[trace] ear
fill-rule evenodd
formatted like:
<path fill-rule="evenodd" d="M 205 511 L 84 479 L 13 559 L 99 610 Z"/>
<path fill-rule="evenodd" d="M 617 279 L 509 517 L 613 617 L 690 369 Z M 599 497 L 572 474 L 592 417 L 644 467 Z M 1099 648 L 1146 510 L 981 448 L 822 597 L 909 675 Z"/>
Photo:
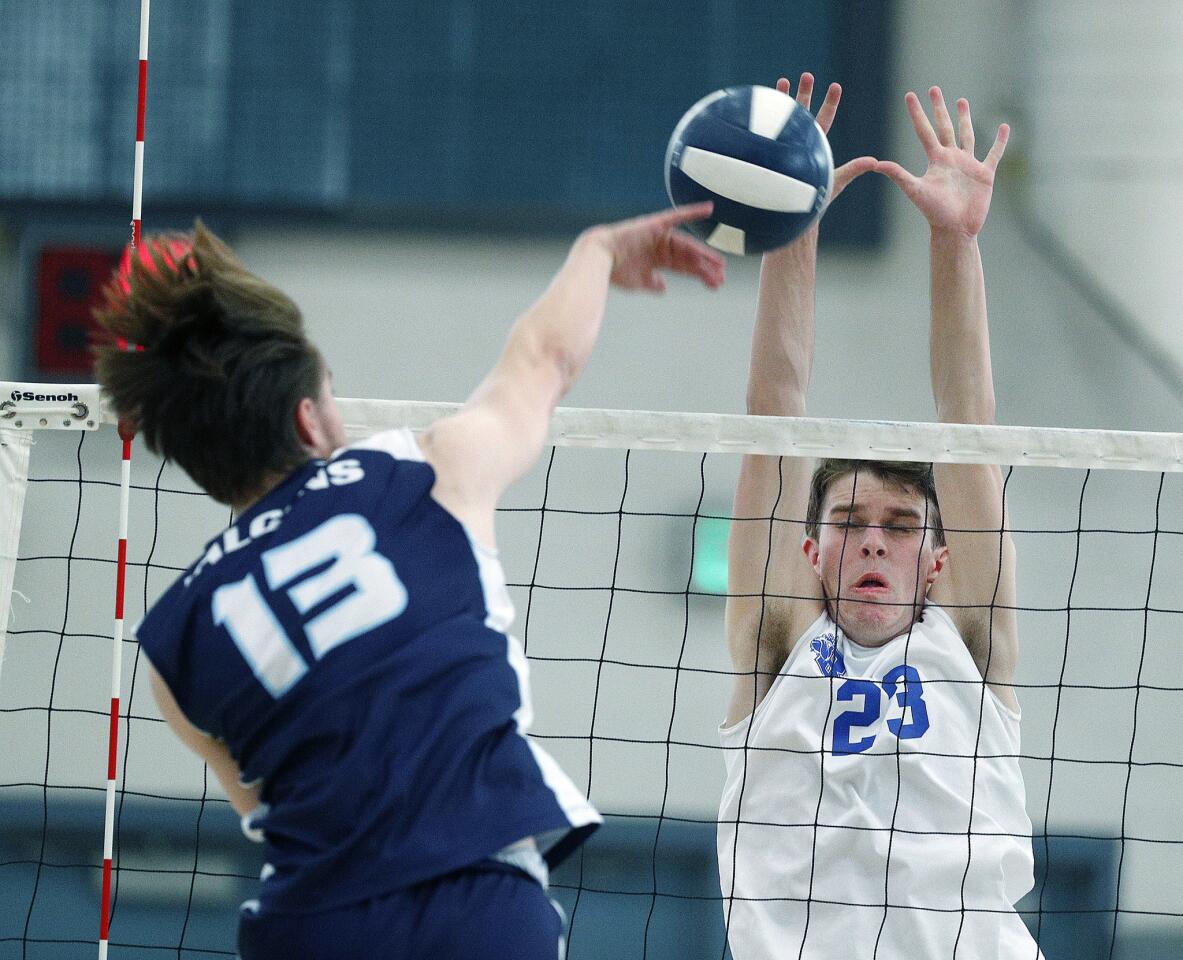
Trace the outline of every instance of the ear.
<path fill-rule="evenodd" d="M 947 546 L 942 546 L 934 549 L 927 579 L 927 588 L 931 588 L 937 580 L 942 572 L 948 559 L 949 550 Z"/>
<path fill-rule="evenodd" d="M 320 419 L 317 413 L 314 402 L 310 397 L 304 397 L 299 402 L 293 416 L 297 434 L 301 442 L 313 455 L 319 450 L 323 439 Z"/>
<path fill-rule="evenodd" d="M 807 536 L 802 540 L 802 549 L 808 563 L 820 581 L 821 577 L 819 566 L 820 556 L 819 542 Z"/>

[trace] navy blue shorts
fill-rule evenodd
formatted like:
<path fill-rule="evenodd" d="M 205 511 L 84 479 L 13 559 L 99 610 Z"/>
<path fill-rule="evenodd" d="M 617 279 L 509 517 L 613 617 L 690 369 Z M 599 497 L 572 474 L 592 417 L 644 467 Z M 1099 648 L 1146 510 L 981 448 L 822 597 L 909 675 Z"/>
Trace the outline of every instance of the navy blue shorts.
<path fill-rule="evenodd" d="M 420 960 L 558 960 L 563 921 L 541 885 L 522 870 L 497 862 L 485 862 L 390 895 L 329 911 L 299 915 L 242 912 L 237 949 L 242 960 Z"/>

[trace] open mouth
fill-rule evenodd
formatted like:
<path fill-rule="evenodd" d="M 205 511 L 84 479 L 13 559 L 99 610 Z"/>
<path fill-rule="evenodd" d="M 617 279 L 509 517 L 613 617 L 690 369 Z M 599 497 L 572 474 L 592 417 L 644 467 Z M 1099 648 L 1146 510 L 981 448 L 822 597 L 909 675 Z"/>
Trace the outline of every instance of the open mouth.
<path fill-rule="evenodd" d="M 851 589 L 860 593 L 867 593 L 886 592 L 889 586 L 886 578 L 880 574 L 871 572 L 873 573 L 866 573 L 856 580 Z"/>

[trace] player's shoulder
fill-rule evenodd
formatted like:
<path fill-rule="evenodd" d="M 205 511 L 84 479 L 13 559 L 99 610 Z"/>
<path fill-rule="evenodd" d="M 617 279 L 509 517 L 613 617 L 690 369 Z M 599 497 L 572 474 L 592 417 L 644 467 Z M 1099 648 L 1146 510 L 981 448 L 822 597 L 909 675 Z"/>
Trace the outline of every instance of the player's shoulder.
<path fill-rule="evenodd" d="M 908 647 L 910 657 L 918 659 L 930 659 L 946 664 L 951 657 L 976 674 L 977 670 L 973 665 L 962 629 L 953 613 L 941 606 L 933 603 L 926 603 L 921 614 L 912 630 L 898 638 Z"/>
<path fill-rule="evenodd" d="M 333 458 L 335 460 L 347 457 L 351 451 L 370 451 L 387 455 L 394 459 L 422 462 L 426 460 L 424 452 L 412 431 L 406 428 L 386 431 L 370 436 L 364 440 L 352 443 L 334 453 Z"/>
<path fill-rule="evenodd" d="M 217 541 L 211 541 L 202 555 L 172 582 L 169 586 L 145 611 L 142 617 L 131 626 L 131 635 L 170 689 L 176 689 L 185 641 L 193 626 L 199 592 L 190 588 L 194 573 L 209 554 Z"/>
<path fill-rule="evenodd" d="M 836 635 L 837 629 L 827 609 L 822 605 L 820 611 L 802 609 L 796 622 L 791 623 L 791 635 L 793 639 L 793 650 L 808 644 L 818 637 L 828 633 Z M 802 629 L 800 623 L 807 623 Z"/>
<path fill-rule="evenodd" d="M 802 672 L 803 666 L 812 660 L 823 675 L 832 675 L 841 659 L 838 649 L 839 630 L 824 605 L 803 630 L 794 625 L 793 640 L 776 672 L 792 675 Z"/>
<path fill-rule="evenodd" d="M 434 467 L 416 436 L 407 428 L 378 433 L 335 450 L 327 460 L 317 462 L 312 474 L 300 494 L 357 485 L 353 495 L 344 489 L 337 492 L 348 500 L 357 496 L 372 497 L 376 489 L 384 491 L 383 496 L 398 494 L 399 499 L 416 499 L 433 486 L 435 481 Z M 342 501 L 338 497 L 333 504 L 339 510 Z"/>
<path fill-rule="evenodd" d="M 926 603 L 921 614 L 921 621 L 932 628 L 948 630 L 960 638 L 961 632 L 953 618 L 947 610 L 939 604 L 931 603 Z"/>

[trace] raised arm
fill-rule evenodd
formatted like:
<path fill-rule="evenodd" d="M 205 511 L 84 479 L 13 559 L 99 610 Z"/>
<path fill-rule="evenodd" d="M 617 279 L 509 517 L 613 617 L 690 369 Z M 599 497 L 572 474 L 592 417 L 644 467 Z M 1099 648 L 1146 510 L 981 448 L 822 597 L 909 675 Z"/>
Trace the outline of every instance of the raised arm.
<path fill-rule="evenodd" d="M 977 239 L 989 212 L 995 175 L 1009 136 L 1009 127 L 1002 125 L 985 160 L 977 161 L 970 107 L 965 98 L 957 101 L 957 123 L 950 115 L 939 87 L 928 90 L 934 121 L 930 123 L 916 94 L 909 92 L 904 100 L 929 163 L 925 175 L 916 178 L 894 162 L 880 162 L 875 169 L 895 181 L 928 221 L 931 231 L 931 295 L 932 317 L 930 356 L 933 395 L 941 422 L 993 424 L 995 408 L 983 267 Z M 930 596 L 933 601 L 947 606 L 984 678 L 1005 703 L 1018 705 L 1011 684 L 1017 659 L 1015 550 L 1007 526 L 1002 472 L 998 466 L 936 464 L 934 469 L 950 557 Z"/>
<path fill-rule="evenodd" d="M 727 644 L 736 675 L 726 720 L 729 725 L 750 714 L 763 698 L 799 635 L 823 609 L 817 579 L 801 551 L 803 524 L 812 464 L 799 458 L 746 456 L 743 460 L 735 499 L 729 545 L 729 582 L 726 615 Z M 814 306 L 818 229 L 816 225 L 791 245 L 764 255 L 747 387 L 747 413 L 762 416 L 804 416 L 814 350 Z M 831 202 L 854 178 L 874 167 L 875 159 L 863 156 L 836 169 Z M 816 118 L 826 133 L 833 123 L 842 89 L 832 83 Z M 808 110 L 814 86 L 813 75 L 803 73 L 795 99 Z M 789 94 L 790 82 L 781 77 L 776 88 Z"/>
<path fill-rule="evenodd" d="M 680 224 L 708 216 L 712 206 L 707 202 L 587 230 L 575 242 L 564 264 L 540 299 L 515 322 L 499 360 L 459 412 L 434 424 L 420 443 L 438 475 L 434 495 L 488 545 L 494 542 L 493 520 L 496 503 L 504 490 L 536 461 L 545 442 L 550 418 L 561 397 L 572 387 L 586 365 L 599 333 L 609 284 L 628 290 L 665 291 L 664 269 L 694 276 L 713 289 L 723 284 L 725 263 L 721 255 L 679 229 Z"/>

